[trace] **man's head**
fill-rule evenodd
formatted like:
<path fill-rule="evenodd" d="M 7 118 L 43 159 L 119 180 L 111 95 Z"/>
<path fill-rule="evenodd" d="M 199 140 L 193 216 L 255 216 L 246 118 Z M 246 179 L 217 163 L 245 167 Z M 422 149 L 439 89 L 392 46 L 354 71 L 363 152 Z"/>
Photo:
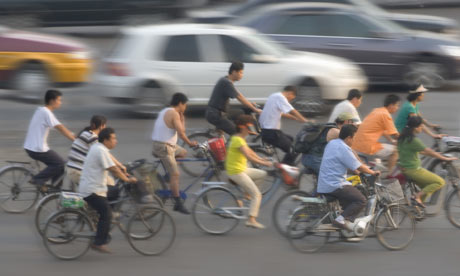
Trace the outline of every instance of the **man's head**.
<path fill-rule="evenodd" d="M 234 61 L 231 65 L 228 72 L 229 79 L 232 81 L 238 81 L 242 79 L 244 71 L 244 65 L 242 62 L 238 61 Z"/>
<path fill-rule="evenodd" d="M 109 149 L 114 149 L 117 144 L 117 140 L 115 132 L 113 128 L 108 127 L 103 129 L 102 129 L 98 136 L 98 141 L 103 144 Z"/>
<path fill-rule="evenodd" d="M 386 107 L 390 114 L 395 113 L 396 113 L 399 108 L 400 104 L 400 97 L 396 95 L 392 94 L 391 94 L 387 96 L 386 95 L 384 102 L 384 107 Z"/>
<path fill-rule="evenodd" d="M 45 105 L 53 109 L 57 109 L 60 108 L 61 104 L 61 98 L 62 94 L 60 91 L 51 89 L 46 92 L 44 100 L 45 100 Z"/>
<path fill-rule="evenodd" d="M 351 147 L 353 143 L 353 139 L 355 134 L 357 130 L 357 127 L 351 124 L 347 124 L 342 127 L 339 134 L 339 138 L 343 140 L 347 145 Z"/>
<path fill-rule="evenodd" d="M 284 87 L 282 92 L 285 97 L 286 97 L 289 102 L 296 98 L 297 92 L 297 88 L 295 86 L 289 85 Z"/>
<path fill-rule="evenodd" d="M 182 93 L 175 93 L 172 97 L 170 104 L 172 107 L 176 108 L 179 112 L 184 113 L 186 109 L 187 105 L 188 99 L 186 95 Z"/>
<path fill-rule="evenodd" d="M 353 118 L 353 116 L 352 114 L 347 112 L 342 112 L 344 113 L 339 114 L 335 121 L 335 122 L 340 129 L 343 125 L 349 124 L 353 124 L 357 122 L 357 120 Z"/>
<path fill-rule="evenodd" d="M 413 102 L 415 101 L 419 102 L 423 101 L 425 93 L 425 92 L 429 91 L 422 85 L 417 85 L 419 86 L 415 86 L 412 90 L 409 91 L 409 96 L 408 94 L 407 99 L 409 102 Z"/>
<path fill-rule="evenodd" d="M 351 89 L 348 94 L 347 100 L 356 108 L 357 108 L 361 105 L 362 101 L 362 94 L 359 90 L 355 89 Z"/>

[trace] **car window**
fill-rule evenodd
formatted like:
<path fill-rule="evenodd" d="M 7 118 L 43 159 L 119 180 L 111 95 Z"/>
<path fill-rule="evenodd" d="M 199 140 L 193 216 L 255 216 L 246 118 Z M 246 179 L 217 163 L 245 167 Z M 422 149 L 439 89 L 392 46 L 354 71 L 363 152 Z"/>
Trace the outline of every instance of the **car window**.
<path fill-rule="evenodd" d="M 334 25 L 334 29 L 338 30 L 336 35 L 340 36 L 351 37 L 371 37 L 371 31 L 367 25 L 363 22 L 357 18 L 350 15 L 342 14 L 338 14 L 334 15 L 331 15 L 331 20 Z"/>
<path fill-rule="evenodd" d="M 254 62 L 252 58 L 253 54 L 254 55 L 259 53 L 254 49 L 245 43 L 240 40 L 230 36 L 221 36 L 221 39 L 224 51 L 227 61 L 231 62 L 232 61 L 250 62 Z"/>
<path fill-rule="evenodd" d="M 163 60 L 167 61 L 188 62 L 196 62 L 200 61 L 200 57 L 198 49 L 197 41 L 196 36 L 192 35 L 179 35 L 177 36 L 171 36 L 169 40 L 166 45 L 164 52 Z"/>

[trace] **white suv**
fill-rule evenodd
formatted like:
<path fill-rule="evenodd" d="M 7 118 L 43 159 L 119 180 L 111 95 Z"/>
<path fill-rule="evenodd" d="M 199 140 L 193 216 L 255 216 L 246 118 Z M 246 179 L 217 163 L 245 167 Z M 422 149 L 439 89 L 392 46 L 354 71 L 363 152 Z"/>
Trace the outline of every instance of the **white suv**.
<path fill-rule="evenodd" d="M 236 87 L 251 101 L 263 104 L 269 95 L 287 85 L 298 85 L 298 94 L 295 105 L 303 112 L 316 113 L 324 111 L 325 103 L 346 98 L 349 90 L 354 88 L 362 91 L 367 88 L 367 80 L 361 69 L 344 59 L 327 55 L 292 51 L 270 41 L 260 34 L 250 29 L 245 28 L 219 25 L 175 24 L 127 28 L 122 31 L 123 36 L 113 51 L 104 61 L 103 73 L 96 77 L 97 82 L 105 96 L 116 101 L 133 105 L 133 110 L 140 113 L 155 113 L 168 104 L 171 95 L 176 92 L 183 92 L 189 97 L 189 106 L 205 106 L 218 79 L 227 74 L 231 61 L 238 60 L 245 64 L 243 79 L 236 83 Z"/>

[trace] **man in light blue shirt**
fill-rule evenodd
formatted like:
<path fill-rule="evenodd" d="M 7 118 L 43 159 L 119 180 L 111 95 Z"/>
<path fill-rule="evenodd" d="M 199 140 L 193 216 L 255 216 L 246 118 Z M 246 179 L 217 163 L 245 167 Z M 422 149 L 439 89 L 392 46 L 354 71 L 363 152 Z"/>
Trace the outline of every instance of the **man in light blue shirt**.
<path fill-rule="evenodd" d="M 352 231 L 350 224 L 366 205 L 367 201 L 360 191 L 354 187 L 346 180 L 347 174 L 347 170 L 351 170 L 357 173 L 362 172 L 374 175 L 380 173 L 372 170 L 367 166 L 360 162 L 354 153 L 351 148 L 354 136 L 358 128 L 353 125 L 345 125 L 340 129 L 339 139 L 335 139 L 329 142 L 326 147 L 324 153 L 320 169 L 317 192 L 337 198 L 344 212 L 332 222 L 335 226 Z"/>

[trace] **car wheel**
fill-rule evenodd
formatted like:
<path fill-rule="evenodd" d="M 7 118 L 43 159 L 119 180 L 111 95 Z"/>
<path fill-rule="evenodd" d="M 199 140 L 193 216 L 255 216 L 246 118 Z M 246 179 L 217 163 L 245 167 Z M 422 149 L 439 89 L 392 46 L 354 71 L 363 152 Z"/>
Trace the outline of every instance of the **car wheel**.
<path fill-rule="evenodd" d="M 305 79 L 298 87 L 297 95 L 294 101 L 293 106 L 300 112 L 306 114 L 312 114 L 316 115 L 324 113 L 326 110 L 324 101 L 321 96 L 321 89 L 314 79 Z"/>
<path fill-rule="evenodd" d="M 428 88 L 437 88 L 442 87 L 445 83 L 445 69 L 443 65 L 439 63 L 432 59 L 422 59 L 417 61 L 409 63 L 406 72 L 404 76 L 404 83 L 410 87 L 421 84 Z"/>
<path fill-rule="evenodd" d="M 159 113 L 166 105 L 166 96 L 164 92 L 162 87 L 155 82 L 151 82 L 141 87 L 138 91 L 133 110 L 136 113 L 143 116 L 150 117 L 155 115 Z"/>
<path fill-rule="evenodd" d="M 45 91 L 52 87 L 52 83 L 48 74 L 48 73 L 42 64 L 25 64 L 17 71 L 13 79 L 12 87 L 16 92 L 18 97 L 29 100 L 34 101 L 38 101 L 42 99 Z"/>

